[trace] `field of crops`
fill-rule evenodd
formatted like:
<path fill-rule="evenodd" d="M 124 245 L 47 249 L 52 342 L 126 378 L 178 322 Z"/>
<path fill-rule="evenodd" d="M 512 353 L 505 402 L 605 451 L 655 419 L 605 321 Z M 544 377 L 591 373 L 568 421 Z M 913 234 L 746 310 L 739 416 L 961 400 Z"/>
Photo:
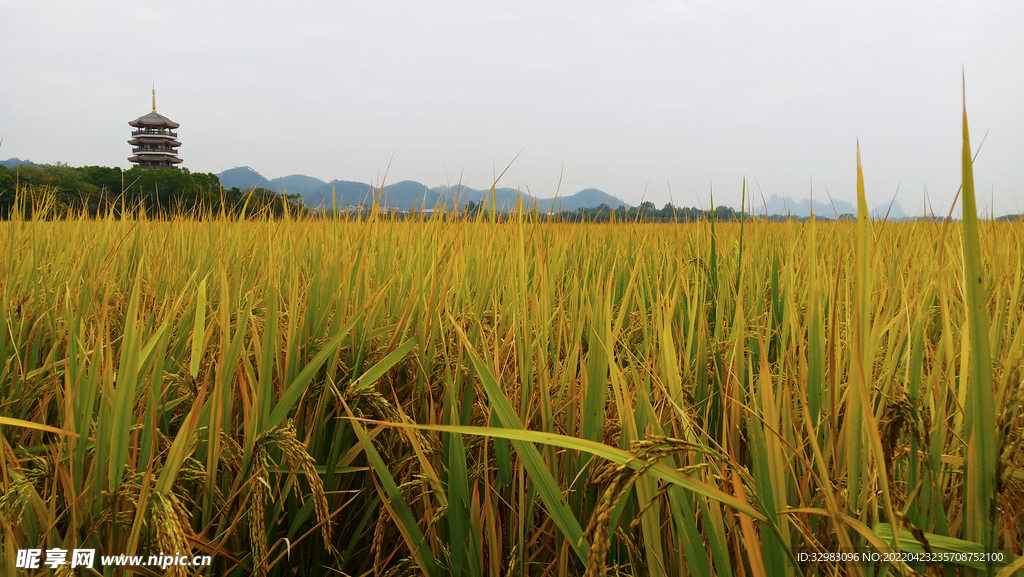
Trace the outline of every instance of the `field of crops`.
<path fill-rule="evenodd" d="M 1024 455 L 1021 414 L 1024 304 L 1024 227 L 976 220 L 972 184 L 964 188 L 965 220 L 961 222 L 594 224 L 541 223 L 528 213 L 503 222 L 454 220 L 208 219 L 14 219 L 0 224 L 0 505 L 4 574 L 16 576 L 15 550 L 89 547 L 106 554 L 211 554 L 215 575 L 691 575 L 878 574 L 882 569 L 942 574 L 941 565 L 801 562 L 802 554 L 855 551 L 1020 552 L 1024 537 Z M 1013 572 L 1024 564 L 974 559 L 946 566 L 952 571 Z M 971 174 L 965 137 L 965 185 Z M 165 573 L 136 566 L 137 575 Z"/>

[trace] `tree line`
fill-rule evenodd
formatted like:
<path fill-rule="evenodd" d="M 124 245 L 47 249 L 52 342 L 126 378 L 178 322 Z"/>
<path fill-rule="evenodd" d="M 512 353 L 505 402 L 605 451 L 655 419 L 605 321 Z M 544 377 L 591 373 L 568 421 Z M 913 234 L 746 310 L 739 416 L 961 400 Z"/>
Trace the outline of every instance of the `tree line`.
<path fill-rule="evenodd" d="M 724 204 L 713 210 L 689 207 L 677 207 L 667 203 L 659 210 L 653 202 L 646 201 L 637 206 L 627 208 L 621 205 L 614 208 L 606 204 L 595 207 L 556 211 L 546 215 L 547 218 L 564 222 L 608 222 L 613 219 L 620 222 L 691 222 L 707 220 L 713 218 L 718 221 L 740 220 L 745 215 Z M 467 207 L 467 213 L 474 216 L 483 209 L 483 204 L 470 201 Z M 745 214 L 748 219 L 751 214 Z"/>
<path fill-rule="evenodd" d="M 264 214 L 279 218 L 287 210 L 293 214 L 309 214 L 301 195 L 280 193 L 258 187 L 253 189 L 223 188 L 216 174 L 191 172 L 187 169 L 151 169 L 135 166 L 128 170 L 99 166 L 72 167 L 61 162 L 54 165 L 21 164 L 15 167 L 0 166 L 0 219 L 7 219 L 17 203 L 23 215 L 28 216 L 46 200 L 48 214 L 86 214 L 90 216 L 119 215 L 124 211 L 144 210 L 152 217 L 183 215 L 199 216 L 225 213 L 234 217 L 244 210 L 247 215 Z M 558 211 L 544 215 L 544 219 L 565 222 L 692 222 L 713 219 L 717 221 L 737 221 L 752 215 L 723 205 L 710 209 L 674 206 L 668 202 L 660 209 L 652 202 L 646 201 L 635 207 L 601 205 L 597 207 Z M 484 204 L 470 201 L 461 213 L 462 217 L 475 217 L 484 209 Z M 350 216 L 360 218 L 369 215 L 369 207 L 355 207 L 344 211 Z M 757 218 L 772 220 L 806 220 L 806 218 L 775 215 Z M 391 217 L 400 219 L 410 216 L 406 211 L 391 211 Z M 856 216 L 843 214 L 839 220 L 853 220 Z M 1019 214 L 1000 219 L 1020 219 Z M 498 211 L 503 219 L 509 216 L 507 212 Z M 831 220 L 819 215 L 818 220 Z"/>

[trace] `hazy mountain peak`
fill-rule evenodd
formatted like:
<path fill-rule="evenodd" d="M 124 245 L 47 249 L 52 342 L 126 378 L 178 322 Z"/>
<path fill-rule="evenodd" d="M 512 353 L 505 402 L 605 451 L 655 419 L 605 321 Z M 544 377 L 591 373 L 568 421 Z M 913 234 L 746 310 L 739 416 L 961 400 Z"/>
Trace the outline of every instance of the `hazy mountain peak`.
<path fill-rule="evenodd" d="M 3 166 L 7 168 L 13 168 L 20 165 L 39 166 L 46 166 L 44 165 L 38 164 L 28 160 L 20 159 L 16 157 L 11 158 L 6 160 L 0 161 L 0 166 Z"/>
<path fill-rule="evenodd" d="M 227 170 L 218 175 L 222 186 L 227 189 L 233 188 L 250 189 L 258 186 L 266 189 L 289 194 L 304 194 L 311 193 L 327 184 L 319 179 L 305 175 L 297 174 L 271 179 L 265 177 L 249 166 L 242 166 Z"/>
<path fill-rule="evenodd" d="M 242 166 L 226 170 L 218 174 L 222 187 L 226 189 L 234 188 L 245 189 L 250 189 L 258 186 L 268 188 L 269 179 L 264 178 L 260 173 L 248 166 Z"/>
<path fill-rule="evenodd" d="M 767 201 L 752 206 L 752 212 L 759 215 L 778 215 L 805 218 L 810 216 L 811 202 L 807 197 L 799 200 L 773 195 Z M 844 215 L 857 216 L 857 210 L 855 205 L 847 201 L 834 199 L 828 202 L 824 202 L 816 199 L 812 202 L 815 216 L 833 219 Z M 888 220 L 900 220 L 908 217 L 905 212 L 897 201 L 893 201 L 891 210 L 888 203 L 877 206 L 869 211 L 871 218 L 878 220 L 885 218 L 888 211 Z"/>

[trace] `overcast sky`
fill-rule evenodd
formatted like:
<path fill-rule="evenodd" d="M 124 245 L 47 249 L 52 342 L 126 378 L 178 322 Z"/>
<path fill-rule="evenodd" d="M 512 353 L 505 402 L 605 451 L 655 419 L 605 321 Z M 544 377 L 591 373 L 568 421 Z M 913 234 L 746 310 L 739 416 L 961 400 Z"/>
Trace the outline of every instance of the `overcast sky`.
<path fill-rule="evenodd" d="M 672 196 L 678 206 L 707 205 L 712 184 L 716 203 L 739 207 L 742 177 L 746 176 L 755 194 L 806 197 L 813 179 L 815 198 L 855 200 L 855 145 L 860 140 L 869 205 L 887 204 L 894 194 L 909 214 L 920 214 L 926 186 L 935 212 L 948 212 L 960 182 L 961 120 L 961 68 L 966 70 L 968 112 L 974 149 L 990 131 L 974 168 L 981 212 L 998 214 L 1024 212 L 1024 2 L 891 2 L 644 2 L 436 2 L 414 1 L 336 2 L 20 2 L 4 0 L 0 28 L 0 158 L 17 157 L 39 162 L 129 167 L 129 121 L 150 111 L 150 85 L 156 84 L 158 112 L 178 122 L 183 167 L 209 173 L 247 164 L 269 178 L 291 174 L 379 183 L 391 160 L 387 183 L 413 179 L 432 186 L 459 181 L 483 189 L 522 151 L 498 185 L 528 189 L 536 196 L 553 197 L 562 174 L 561 195 L 594 186 L 636 205 L 644 195 L 660 207 Z"/>

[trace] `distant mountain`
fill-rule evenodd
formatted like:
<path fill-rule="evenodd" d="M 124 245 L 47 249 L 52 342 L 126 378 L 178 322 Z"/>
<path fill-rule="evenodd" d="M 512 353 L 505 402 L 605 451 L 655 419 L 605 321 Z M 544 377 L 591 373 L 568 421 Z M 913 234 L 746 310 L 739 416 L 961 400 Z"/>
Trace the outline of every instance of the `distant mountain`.
<path fill-rule="evenodd" d="M 598 207 L 604 204 L 612 208 L 617 208 L 624 205 L 627 209 L 632 207 L 620 199 L 595 188 L 588 188 L 571 195 L 554 199 L 545 199 L 540 201 L 541 206 L 541 210 L 553 210 L 572 211 L 581 208 L 593 208 Z"/>
<path fill-rule="evenodd" d="M 233 168 L 225 171 L 218 175 L 222 187 L 226 189 L 236 188 L 243 189 L 251 189 L 257 186 L 265 187 L 269 184 L 269 180 L 265 178 L 253 169 L 247 166 Z"/>
<path fill-rule="evenodd" d="M 798 201 L 791 198 L 772 195 L 766 202 L 752 207 L 754 213 L 764 215 L 790 215 L 796 217 L 810 217 L 811 201 L 805 198 Z M 856 207 L 852 204 L 842 200 L 825 203 L 815 199 L 813 206 L 815 215 L 834 219 L 837 215 L 850 214 L 856 215 Z"/>
<path fill-rule="evenodd" d="M 325 182 L 319 179 L 304 175 L 293 175 L 271 179 L 267 179 L 250 167 L 244 166 L 223 171 L 219 176 L 222 186 L 226 189 L 234 188 L 245 189 L 251 189 L 257 186 L 278 192 L 307 195 L 324 186 Z"/>
<path fill-rule="evenodd" d="M 492 194 L 490 190 L 441 186 L 428 189 L 424 184 L 412 181 L 403 181 L 398 183 L 384 186 L 383 191 L 374 191 L 379 197 L 381 204 L 403 210 L 440 208 L 453 209 L 457 207 L 461 210 L 469 203 L 495 202 L 500 210 L 514 210 L 520 200 L 525 210 L 532 210 L 535 200 L 539 210 L 546 212 L 559 208 L 563 211 L 572 211 L 581 208 L 594 208 L 606 204 L 614 208 L 621 206 L 631 208 L 624 201 L 597 189 L 586 189 L 575 194 L 554 199 L 537 199 L 516 189 L 504 187 L 495 189 Z M 338 207 L 370 203 L 370 185 L 358 183 L 335 181 L 306 196 L 307 206 L 332 206 L 332 186 L 334 190 L 334 198 Z"/>
<path fill-rule="evenodd" d="M 753 212 L 762 215 L 790 215 L 796 217 L 810 217 L 811 200 L 805 198 L 798 201 L 787 197 L 772 195 L 764 204 L 753 206 Z M 833 218 L 847 214 L 856 216 L 857 212 L 856 206 L 849 202 L 841 200 L 834 200 L 830 203 L 815 200 L 813 203 L 815 216 Z M 888 220 L 898 220 L 907 218 L 906 214 L 897 201 L 892 203 L 891 211 L 888 204 L 876 207 L 870 211 L 872 218 L 879 219 L 885 218 L 888 211 Z"/>
<path fill-rule="evenodd" d="M 295 174 L 270 180 L 268 188 L 277 192 L 283 192 L 289 194 L 300 194 L 305 195 L 313 192 L 326 185 L 325 182 L 317 178 L 299 174 Z"/>
<path fill-rule="evenodd" d="M 244 166 L 224 171 L 219 175 L 224 188 L 252 188 L 258 186 L 276 191 L 302 195 L 307 206 L 329 208 L 335 206 L 341 208 L 372 203 L 370 184 L 337 180 L 326 183 L 318 179 L 303 175 L 295 175 L 273 179 L 267 179 L 250 167 Z M 456 208 L 462 209 L 471 201 L 478 204 L 491 197 L 491 191 L 461 187 L 439 187 L 429 188 L 415 181 L 401 181 L 373 191 L 382 205 L 403 210 L 445 208 L 450 210 Z M 632 207 L 620 199 L 597 189 L 585 189 L 575 194 L 554 199 L 536 199 L 538 208 L 543 211 L 550 211 L 553 207 L 565 211 L 598 207 L 603 204 L 616 208 L 622 206 L 628 208 Z M 532 210 L 535 198 L 530 195 L 511 188 L 504 187 L 495 189 L 493 196 L 500 210 L 513 210 L 520 198 L 525 209 Z"/>
<path fill-rule="evenodd" d="M 356 205 L 366 202 L 370 197 L 370 185 L 358 182 L 334 180 L 315 190 L 303 194 L 306 206 L 316 208 L 320 207 L 329 208 L 336 205 L 339 209 L 352 205 Z"/>
<path fill-rule="evenodd" d="M 9 168 L 13 168 L 20 165 L 39 166 L 48 166 L 35 163 L 27 160 L 23 160 L 18 158 L 11 158 L 6 160 L 0 161 L 0 165 Z"/>
<path fill-rule="evenodd" d="M 870 211 L 872 217 L 879 220 L 884 219 L 891 221 L 907 219 L 908 217 L 900 204 L 896 201 L 892 201 L 891 209 L 888 204 L 879 205 Z"/>
<path fill-rule="evenodd" d="M 490 190 L 479 190 L 463 187 L 439 187 L 429 188 L 419 182 L 411 181 L 401 181 L 373 191 L 382 205 L 403 210 L 444 208 L 450 210 L 457 208 L 462 209 L 470 202 L 480 203 L 489 196 Z M 330 207 L 335 203 L 339 207 L 372 203 L 371 188 L 369 184 L 335 181 L 325 185 L 311 194 L 306 194 L 306 205 L 314 207 L 321 206 Z M 498 207 L 506 210 L 515 208 L 518 196 L 522 198 L 524 205 L 532 206 L 533 198 L 512 188 L 499 188 L 494 191 Z"/>

